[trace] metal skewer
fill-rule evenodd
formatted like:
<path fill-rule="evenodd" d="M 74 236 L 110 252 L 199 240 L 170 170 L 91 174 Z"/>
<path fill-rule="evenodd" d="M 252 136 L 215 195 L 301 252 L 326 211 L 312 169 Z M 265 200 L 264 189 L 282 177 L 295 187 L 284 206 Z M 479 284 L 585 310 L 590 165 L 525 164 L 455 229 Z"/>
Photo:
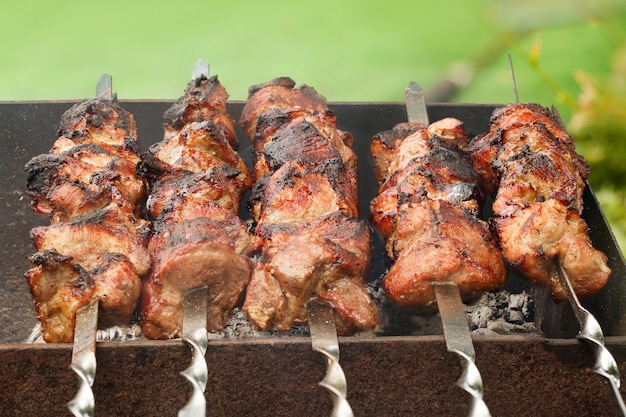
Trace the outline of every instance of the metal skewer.
<path fill-rule="evenodd" d="M 311 301 L 307 306 L 309 313 L 309 323 L 313 350 L 321 353 L 325 357 L 327 365 L 326 375 L 319 385 L 327 389 L 330 393 L 332 397 L 333 403 L 332 417 L 353 417 L 353 412 L 347 400 L 347 381 L 344 373 L 339 363 L 339 357 L 340 353 L 335 324 L 335 317 L 333 307 L 327 304 L 315 301 Z"/>
<path fill-rule="evenodd" d="M 70 367 L 78 376 L 80 380 L 80 385 L 75 397 L 66 405 L 75 417 L 90 417 L 94 415 L 95 407 L 95 398 L 92 389 L 96 373 L 96 338 L 99 302 L 97 300 L 80 308 L 77 312 L 71 363 Z"/>
<path fill-rule="evenodd" d="M 470 394 L 472 398 L 468 415 L 474 417 L 490 417 L 489 409 L 483 399 L 483 384 L 481 375 L 475 364 L 475 353 L 466 314 L 465 306 L 462 302 L 459 289 L 454 281 L 432 282 L 443 326 L 446 343 L 448 352 L 456 353 L 459 357 L 463 367 L 463 373 L 457 382 L 458 386 Z M 408 121 L 412 123 L 420 123 L 428 125 L 429 121 L 423 90 L 417 83 L 411 82 L 405 89 L 405 97 Z"/>
<path fill-rule="evenodd" d="M 90 304 L 81 307 L 76 314 L 72 355 L 72 359 L 70 367 L 78 376 L 80 380 L 80 385 L 76 394 L 67 406 L 75 417 L 90 417 L 94 415 L 95 407 L 95 398 L 92 389 L 95 378 L 97 365 L 95 352 L 96 348 L 99 301 L 93 299 Z M 96 98 L 106 100 L 113 100 L 112 83 L 112 75 L 104 73 L 96 85 Z"/>
<path fill-rule="evenodd" d="M 577 338 L 585 340 L 595 347 L 596 361 L 592 370 L 594 372 L 605 377 L 610 383 L 614 397 L 614 403 L 621 416 L 626 417 L 626 406 L 619 390 L 620 386 L 620 381 L 619 370 L 615 359 L 605 346 L 603 332 L 599 323 L 592 313 L 583 307 L 576 294 L 570 279 L 564 267 L 557 259 L 556 262 L 558 278 L 560 283 L 566 291 L 570 305 L 579 324 L 580 328 Z M 520 103 L 519 102 L 511 55 L 509 53 L 508 58 L 510 69 L 511 78 L 516 104 Z M 566 129 L 555 106 L 552 106 L 551 112 L 553 117 L 557 120 L 561 128 Z"/>
<path fill-rule="evenodd" d="M 208 368 L 205 357 L 208 345 L 207 318 L 207 287 L 199 287 L 186 293 L 183 302 L 183 333 L 182 340 L 192 349 L 192 358 L 191 365 L 180 373 L 192 384 L 193 390 L 191 397 L 187 404 L 179 410 L 178 417 L 203 417 L 206 413 L 206 399 L 204 393 L 207 385 L 208 377 Z"/>
<path fill-rule="evenodd" d="M 204 417 L 206 413 L 206 404 L 205 391 L 208 379 L 208 368 L 205 355 L 208 347 L 207 317 L 208 295 L 208 288 L 204 286 L 192 289 L 185 294 L 183 302 L 183 331 L 182 340 L 191 348 L 192 354 L 191 365 L 180 373 L 192 384 L 193 389 L 192 394 L 187 404 L 177 412 L 179 417 Z M 192 80 L 209 75 L 209 64 L 205 61 L 199 58 L 192 69 Z"/>
<path fill-rule="evenodd" d="M 614 396 L 616 406 L 621 416 L 626 416 L 626 406 L 619 390 L 620 386 L 620 379 L 619 370 L 616 361 L 612 355 L 604 345 L 604 337 L 602 329 L 595 317 L 586 309 L 581 304 L 574 290 L 570 280 L 563 266 L 559 262 L 558 273 L 561 284 L 565 289 L 570 303 L 580 326 L 580 330 L 577 337 L 590 343 L 595 349 L 596 361 L 592 369 L 592 371 L 606 378 L 610 383 Z"/>

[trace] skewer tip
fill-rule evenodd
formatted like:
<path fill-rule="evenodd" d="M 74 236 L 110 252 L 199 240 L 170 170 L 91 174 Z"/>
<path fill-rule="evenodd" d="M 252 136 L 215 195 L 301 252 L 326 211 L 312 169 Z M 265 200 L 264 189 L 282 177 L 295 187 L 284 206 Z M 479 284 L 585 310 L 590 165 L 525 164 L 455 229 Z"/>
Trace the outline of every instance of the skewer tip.
<path fill-rule="evenodd" d="M 192 79 L 196 79 L 201 77 L 204 76 L 208 77 L 210 73 L 209 69 L 209 65 L 207 61 L 206 61 L 201 58 L 199 58 L 196 62 L 193 68 L 192 73 Z"/>
<path fill-rule="evenodd" d="M 518 104 L 519 102 L 518 92 L 516 82 L 513 65 L 512 61 L 512 57 L 509 53 L 508 56 L 509 67 L 511 79 L 513 90 L 515 103 Z"/>

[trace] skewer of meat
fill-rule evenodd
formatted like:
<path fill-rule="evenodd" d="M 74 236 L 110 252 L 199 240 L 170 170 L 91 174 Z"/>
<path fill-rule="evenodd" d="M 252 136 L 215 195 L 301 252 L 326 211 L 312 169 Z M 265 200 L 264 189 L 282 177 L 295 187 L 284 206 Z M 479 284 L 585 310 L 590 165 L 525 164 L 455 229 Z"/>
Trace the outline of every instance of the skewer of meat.
<path fill-rule="evenodd" d="M 140 315 L 143 333 L 151 339 L 167 339 L 181 337 L 190 347 L 193 353 L 191 364 L 182 374 L 191 382 L 194 388 L 190 400 L 179 412 L 179 416 L 204 416 L 206 411 L 204 392 L 207 384 L 208 372 L 205 356 L 208 340 L 208 331 L 215 332 L 223 329 L 233 308 L 237 305 L 250 279 L 252 268 L 251 256 L 258 251 L 259 240 L 248 232 L 248 225 L 238 217 L 241 196 L 252 184 L 252 177 L 236 151 L 238 143 L 235 134 L 235 122 L 226 111 L 227 92 L 215 76 L 209 77 L 207 64 L 199 60 L 183 96 L 164 113 L 164 139 L 150 148 L 144 156 L 145 167 L 151 188 L 146 206 L 153 223 L 153 229 L 148 248 L 154 259 L 153 266 L 143 288 Z"/>
<path fill-rule="evenodd" d="M 248 99 L 239 122 L 252 140 L 255 185 L 250 200 L 250 209 L 256 225 L 255 234 L 263 240 L 262 252 L 248 287 L 243 307 L 253 325 L 260 329 L 290 330 L 294 324 L 309 323 L 314 349 L 324 354 L 328 362 L 327 374 L 321 385 L 332 391 L 335 404 L 333 415 L 353 415 L 346 398 L 345 377 L 338 363 L 339 353 L 337 335 L 375 327 L 378 323 L 378 311 L 365 289 L 367 273 L 370 263 L 370 229 L 359 217 L 357 190 L 357 159 L 351 148 L 352 136 L 337 129 L 335 115 L 328 107 L 325 99 L 309 86 L 296 87 L 290 78 L 279 78 L 250 88 Z"/>
<path fill-rule="evenodd" d="M 238 217 L 241 194 L 252 185 L 251 175 L 236 151 L 237 139 L 234 135 L 234 121 L 226 112 L 227 92 L 215 76 L 209 77 L 203 74 L 189 82 L 184 95 L 164 114 L 165 139 L 152 146 L 143 157 L 151 191 L 146 204 L 148 213 L 153 222 L 153 230 L 148 246 L 154 258 L 153 268 L 145 283 L 141 303 L 141 320 L 144 334 L 150 339 L 167 339 L 181 337 L 183 324 L 183 294 L 189 290 L 206 284 L 210 292 L 208 331 L 221 331 L 231 311 L 235 306 L 248 282 L 252 268 L 251 255 L 257 250 L 258 240 L 248 233 L 248 226 Z"/>
<path fill-rule="evenodd" d="M 449 351 L 459 354 L 465 370 L 458 384 L 472 396 L 470 416 L 489 416 L 489 411 L 482 398 L 482 378 L 474 363 L 475 355 L 462 299 L 470 302 L 483 292 L 494 290 L 505 282 L 506 271 L 496 243 L 480 215 L 483 195 L 478 183 L 479 178 L 463 151 L 467 144 L 467 137 L 461 121 L 451 118 L 443 119 L 429 124 L 422 91 L 417 84 L 411 83 L 406 89 L 408 121 L 374 137 L 370 150 L 375 176 L 379 184 L 379 194 L 369 203 L 372 221 L 384 239 L 387 257 L 391 265 L 381 281 L 385 292 L 394 303 L 405 309 L 415 311 L 437 308 L 440 312 Z"/>
<path fill-rule="evenodd" d="M 97 98 L 78 103 L 63 114 L 57 140 L 49 153 L 35 157 L 26 164 L 28 192 L 34 211 L 50 215 L 52 225 L 35 227 L 30 233 L 37 252 L 29 258 L 34 265 L 25 275 L 33 297 L 44 340 L 48 342 L 74 342 L 71 368 L 76 372 L 81 380 L 79 391 L 67 406 L 75 416 L 93 415 L 95 402 L 91 388 L 94 381 L 96 369 L 95 347 L 97 326 L 127 325 L 131 320 L 141 291 L 141 278 L 150 268 L 150 257 L 143 244 L 147 223 L 138 217 L 138 204 L 145 195 L 145 182 L 134 169 L 139 159 L 135 124 L 132 115 L 120 107 L 111 91 L 111 77 L 105 73 L 98 84 Z"/>
<path fill-rule="evenodd" d="M 581 216 L 584 208 L 582 196 L 590 170 L 584 158 L 576 153 L 573 139 L 566 131 L 555 109 L 551 111 L 535 104 L 516 103 L 495 110 L 490 121 L 490 131 L 475 138 L 470 145 L 470 154 L 487 190 L 495 195 L 493 205 L 493 223 L 505 260 L 535 284 L 548 288 L 556 302 L 569 300 L 580 325 L 579 338 L 586 340 L 596 347 L 596 362 L 593 371 L 609 379 L 620 415 L 626 415 L 626 407 L 619 391 L 620 379 L 616 361 L 605 347 L 602 329 L 591 313 L 582 306 L 580 299 L 589 298 L 604 287 L 611 273 L 605 254 L 593 247 L 585 221 Z M 511 64 L 511 74 L 515 85 Z"/>

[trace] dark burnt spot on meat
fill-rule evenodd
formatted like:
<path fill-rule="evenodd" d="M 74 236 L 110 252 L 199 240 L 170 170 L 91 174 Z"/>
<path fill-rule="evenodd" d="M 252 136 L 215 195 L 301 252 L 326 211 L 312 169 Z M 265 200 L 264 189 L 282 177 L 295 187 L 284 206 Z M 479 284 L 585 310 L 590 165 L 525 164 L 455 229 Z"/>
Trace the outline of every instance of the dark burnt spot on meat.
<path fill-rule="evenodd" d="M 219 166 L 220 173 L 226 178 L 235 178 L 241 174 L 241 169 L 240 171 L 237 167 L 230 165 L 225 164 Z"/>
<path fill-rule="evenodd" d="M 72 257 L 60 254 L 59 252 L 54 249 L 49 249 L 40 251 L 33 254 L 28 257 L 29 261 L 35 265 L 40 266 L 53 266 L 62 264 L 72 260 Z"/>
<path fill-rule="evenodd" d="M 387 148 L 391 150 L 396 148 L 405 138 L 419 130 L 427 128 L 426 124 L 405 122 L 398 124 L 392 129 L 379 133 L 373 137 L 373 140 L 382 143 Z"/>
<path fill-rule="evenodd" d="M 277 130 L 268 143 L 263 148 L 263 154 L 269 165 L 270 170 L 275 171 L 289 161 L 296 161 L 308 164 L 317 164 L 324 163 L 328 160 L 339 161 L 341 164 L 341 157 L 338 152 L 320 133 L 315 126 L 304 119 L 301 118 L 293 123 L 289 124 L 288 128 Z"/>
<path fill-rule="evenodd" d="M 105 207 L 87 212 L 71 219 L 68 223 L 70 225 L 98 224 L 102 224 L 105 223 L 106 219 L 110 214 L 109 209 Z"/>
<path fill-rule="evenodd" d="M 56 154 L 42 154 L 31 159 L 25 166 L 25 170 L 27 178 L 27 192 L 31 195 L 36 195 L 34 196 L 45 194 L 50 187 L 58 173 L 59 167 L 65 160 L 65 156 Z"/>
<path fill-rule="evenodd" d="M 251 190 L 249 198 L 247 204 L 248 209 L 252 212 L 252 207 L 260 203 L 264 200 L 265 192 L 266 189 L 269 184 L 270 179 L 271 175 L 267 174 L 256 181 Z"/>
<path fill-rule="evenodd" d="M 62 115 L 59 130 L 58 128 L 57 135 L 75 138 L 84 134 L 84 130 L 90 127 L 98 128 L 103 126 L 103 124 L 115 119 L 114 127 L 131 133 L 134 128 L 134 120 L 131 114 L 122 108 L 117 102 L 117 100 L 88 99 L 75 104 Z M 75 130 L 75 127 L 80 125 L 84 119 L 84 123 L 83 130 Z"/>
<path fill-rule="evenodd" d="M 125 136 L 124 139 L 125 149 L 131 150 L 133 152 L 138 155 L 140 154 L 140 148 L 138 143 L 136 139 L 131 136 Z"/>
<path fill-rule="evenodd" d="M 248 99 L 259 91 L 267 87 L 272 86 L 278 86 L 287 88 L 292 89 L 294 88 L 296 84 L 294 80 L 289 77 L 278 77 L 266 82 L 250 86 L 248 90 Z"/>
<path fill-rule="evenodd" d="M 209 76 L 201 75 L 188 83 L 183 95 L 165 111 L 163 115 L 164 125 L 179 130 L 189 123 L 195 121 L 204 121 L 208 115 L 218 113 L 219 110 L 210 108 L 209 103 L 214 103 L 218 99 L 223 97 L 225 102 L 227 95 L 225 90 L 219 82 L 217 75 Z M 197 111 L 201 109 L 205 112 Z"/>
<path fill-rule="evenodd" d="M 102 171 L 98 171 L 92 174 L 90 178 L 90 183 L 95 184 L 105 184 L 109 182 L 118 180 L 121 178 L 120 174 L 114 171 L 110 170 L 104 170 Z"/>

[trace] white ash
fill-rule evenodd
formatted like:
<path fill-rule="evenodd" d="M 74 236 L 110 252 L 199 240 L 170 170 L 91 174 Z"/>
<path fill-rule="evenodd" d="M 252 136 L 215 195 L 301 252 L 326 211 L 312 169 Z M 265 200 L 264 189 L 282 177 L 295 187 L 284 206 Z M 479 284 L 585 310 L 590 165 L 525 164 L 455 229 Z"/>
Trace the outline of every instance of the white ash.
<path fill-rule="evenodd" d="M 140 325 L 136 323 L 128 325 L 122 326 L 115 326 L 97 331 L 97 342 L 110 341 L 126 341 L 137 340 L 141 337 L 142 333 Z"/>
<path fill-rule="evenodd" d="M 263 331 L 255 329 L 254 327 L 245 314 L 240 308 L 235 308 L 229 320 L 226 325 L 225 329 L 221 332 L 214 334 L 213 337 L 218 339 L 223 338 L 266 338 L 281 337 L 304 336 L 309 336 L 309 329 L 307 325 L 295 325 L 288 331 L 281 332 L 272 330 L 267 330 Z"/>
<path fill-rule="evenodd" d="M 467 315 L 470 328 L 473 334 L 494 335 L 539 332 L 534 323 L 534 301 L 529 293 L 525 291 L 515 293 L 505 290 L 500 290 L 495 292 L 484 293 L 476 302 L 466 306 Z M 444 333 L 439 313 L 412 314 L 402 311 L 393 305 L 385 295 L 378 281 L 369 284 L 367 290 L 379 308 L 381 325 L 373 331 L 359 332 L 354 336 L 405 336 L 436 335 Z M 302 336 L 307 338 L 310 334 L 308 325 L 296 325 L 291 330 L 282 332 L 272 330 L 262 331 L 255 329 L 241 308 L 235 308 L 223 331 L 209 334 L 210 340 L 246 338 L 274 338 Z M 97 341 L 130 341 L 142 339 L 143 337 L 139 323 L 135 323 L 125 326 L 116 326 L 97 331 Z M 28 343 L 43 343 L 40 324 L 37 324 L 26 341 Z"/>
<path fill-rule="evenodd" d="M 513 293 L 506 290 L 500 290 L 495 292 L 484 293 L 476 302 L 471 305 L 466 306 L 471 331 L 475 334 L 495 335 L 496 334 L 503 335 L 515 333 L 539 332 L 534 323 L 534 301 L 529 293 L 525 291 L 518 293 Z"/>
<path fill-rule="evenodd" d="M 472 304 L 466 306 L 469 327 L 472 333 L 488 335 L 503 335 L 517 333 L 526 333 L 539 332 L 534 323 L 534 300 L 528 291 L 514 292 L 502 289 L 497 291 L 485 293 Z M 373 281 L 367 289 L 379 308 L 381 323 L 380 328 L 376 330 L 379 335 L 409 335 L 414 336 L 443 334 L 443 328 L 439 314 L 434 312 L 416 313 L 408 313 L 399 309 L 392 304 L 385 295 L 379 281 Z"/>

